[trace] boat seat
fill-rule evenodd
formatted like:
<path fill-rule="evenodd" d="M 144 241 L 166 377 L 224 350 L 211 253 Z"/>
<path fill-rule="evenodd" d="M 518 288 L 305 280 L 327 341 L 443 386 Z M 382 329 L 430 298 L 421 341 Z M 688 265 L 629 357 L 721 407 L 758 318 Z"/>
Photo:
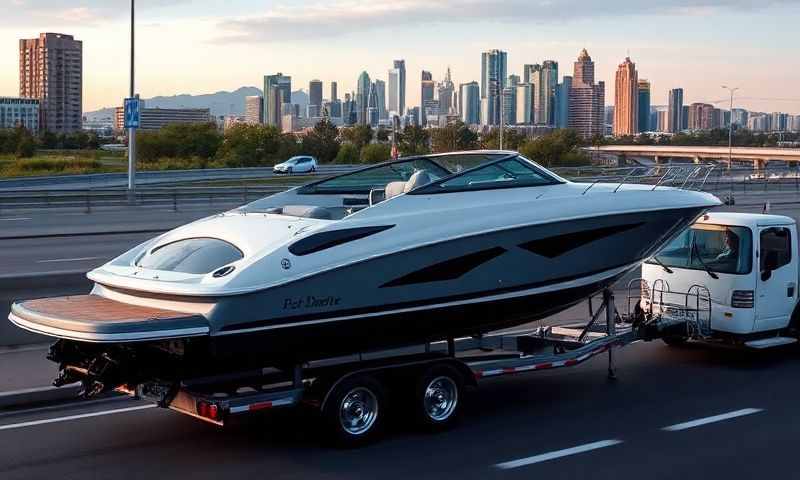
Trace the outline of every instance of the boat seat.
<path fill-rule="evenodd" d="M 388 183 L 384 191 L 384 200 L 387 200 L 401 194 L 406 193 L 418 187 L 429 184 L 432 180 L 429 174 L 424 170 L 417 170 L 406 182 L 398 181 Z M 373 197 L 373 192 L 377 192 L 374 189 L 370 194 L 370 200 L 372 203 Z"/>
<path fill-rule="evenodd" d="M 432 180 L 429 174 L 424 170 L 417 170 L 405 184 L 404 193 L 406 193 L 418 187 L 429 184 Z"/>
<path fill-rule="evenodd" d="M 278 213 L 283 215 L 307 218 L 327 220 L 333 220 L 332 214 L 328 209 L 318 206 L 296 205 L 287 205 L 269 213 Z"/>

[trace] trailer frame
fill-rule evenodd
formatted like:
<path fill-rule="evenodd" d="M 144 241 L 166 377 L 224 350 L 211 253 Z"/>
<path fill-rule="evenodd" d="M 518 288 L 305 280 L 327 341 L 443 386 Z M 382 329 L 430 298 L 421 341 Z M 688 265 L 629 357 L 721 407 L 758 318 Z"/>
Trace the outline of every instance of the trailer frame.
<path fill-rule="evenodd" d="M 458 390 L 464 386 L 477 386 L 480 380 L 515 374 L 557 369 L 576 366 L 607 352 L 607 373 L 610 380 L 617 377 L 615 350 L 639 341 L 659 339 L 662 325 L 657 318 L 634 314 L 622 315 L 617 310 L 613 291 L 606 289 L 601 293 L 602 302 L 595 311 L 590 296 L 588 321 L 572 324 L 505 331 L 474 337 L 456 338 L 386 350 L 358 353 L 344 357 L 321 359 L 281 369 L 269 368 L 187 380 L 174 384 L 163 384 L 156 381 L 142 384 L 127 392 L 156 404 L 219 426 L 250 413 L 309 405 L 323 413 L 329 410 L 332 400 L 341 386 L 364 378 L 396 388 L 404 389 L 432 370 L 449 371 L 457 388 L 451 395 L 458 397 Z M 634 297 L 629 288 L 628 297 L 629 308 Z M 674 329 L 675 321 L 668 324 Z"/>

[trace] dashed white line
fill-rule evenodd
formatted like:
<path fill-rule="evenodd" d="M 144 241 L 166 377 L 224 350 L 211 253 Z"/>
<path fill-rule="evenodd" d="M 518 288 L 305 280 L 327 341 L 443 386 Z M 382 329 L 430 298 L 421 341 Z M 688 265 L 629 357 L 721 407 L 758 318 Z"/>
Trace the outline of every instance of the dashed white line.
<path fill-rule="evenodd" d="M 37 261 L 37 263 L 49 263 L 70 262 L 84 261 L 104 259 L 106 257 L 80 257 L 78 258 L 52 259 L 42 260 Z"/>
<path fill-rule="evenodd" d="M 763 409 L 751 408 L 748 408 L 713 416 L 698 419 L 665 427 L 661 430 L 672 432 L 685 430 L 709 424 L 758 413 L 763 411 Z"/>
<path fill-rule="evenodd" d="M 501 463 L 496 464 L 495 467 L 504 470 L 513 469 L 569 456 L 587 452 L 624 443 L 620 440 L 614 439 L 610 439 L 591 443 L 570 448 L 546 453 Z"/>
<path fill-rule="evenodd" d="M 4 425 L 0 425 L 0 431 L 5 430 L 17 429 L 46 424 L 62 422 L 80 419 L 116 414 L 129 412 L 152 408 L 158 406 L 154 404 L 147 404 L 138 406 L 112 410 L 88 413 L 40 420 Z"/>
<path fill-rule="evenodd" d="M 32 219 L 28 217 L 20 217 L 18 218 L 0 218 L 0 221 L 27 221 Z"/>

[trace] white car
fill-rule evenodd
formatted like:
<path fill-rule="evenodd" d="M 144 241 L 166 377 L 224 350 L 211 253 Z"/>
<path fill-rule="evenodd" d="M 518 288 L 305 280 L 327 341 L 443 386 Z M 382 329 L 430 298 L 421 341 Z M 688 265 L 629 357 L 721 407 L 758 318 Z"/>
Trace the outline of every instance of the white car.
<path fill-rule="evenodd" d="M 279 174 L 284 173 L 288 174 L 297 173 L 307 173 L 316 171 L 317 167 L 317 161 L 314 157 L 308 156 L 295 156 L 285 162 L 275 165 L 273 169 L 274 173 Z"/>

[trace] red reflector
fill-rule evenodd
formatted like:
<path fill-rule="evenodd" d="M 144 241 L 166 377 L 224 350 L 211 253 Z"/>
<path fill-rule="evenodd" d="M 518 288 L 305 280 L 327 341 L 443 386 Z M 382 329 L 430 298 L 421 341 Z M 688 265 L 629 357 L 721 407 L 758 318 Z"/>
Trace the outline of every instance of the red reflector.
<path fill-rule="evenodd" d="M 251 404 L 249 407 L 249 411 L 254 411 L 271 408 L 272 406 L 272 402 L 259 402 L 261 403 Z"/>
<path fill-rule="evenodd" d="M 197 407 L 197 411 L 198 415 L 202 416 L 207 418 L 209 413 L 209 405 L 205 402 L 198 402 Z"/>
<path fill-rule="evenodd" d="M 215 404 L 211 404 L 208 409 L 208 418 L 212 419 L 213 420 L 218 420 L 218 416 L 219 410 L 217 405 Z"/>

